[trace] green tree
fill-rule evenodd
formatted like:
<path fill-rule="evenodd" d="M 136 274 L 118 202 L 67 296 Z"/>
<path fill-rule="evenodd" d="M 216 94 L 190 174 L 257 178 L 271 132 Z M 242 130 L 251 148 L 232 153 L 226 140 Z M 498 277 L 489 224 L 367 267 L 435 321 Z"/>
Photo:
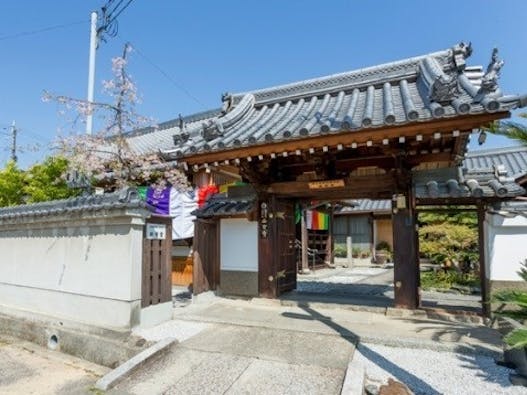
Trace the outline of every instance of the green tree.
<path fill-rule="evenodd" d="M 461 267 L 460 266 L 467 261 L 477 261 L 478 257 L 478 246 L 477 217 L 475 213 L 463 211 L 439 211 L 437 212 L 423 212 L 419 213 L 419 245 L 421 254 L 430 259 L 435 263 Z"/>
<path fill-rule="evenodd" d="M 527 126 L 521 122 L 507 121 L 497 121 L 490 126 L 490 127 L 486 129 L 492 133 L 506 136 L 512 139 L 516 140 L 520 142 L 524 145 L 527 145 Z M 527 119 L 527 113 L 522 113 L 524 114 L 519 114 L 520 118 Z"/>
<path fill-rule="evenodd" d="M 11 161 L 6 164 L 5 168 L 0 170 L 0 207 L 23 204 L 24 200 L 25 173 L 20 169 L 19 169 L 14 161 Z"/>
<path fill-rule="evenodd" d="M 36 164 L 29 169 L 26 174 L 26 184 L 24 188 L 25 195 L 27 196 L 27 203 L 32 203 L 52 200 L 63 199 L 78 195 L 78 191 L 68 187 L 63 176 L 68 168 L 68 160 L 62 157 L 48 157 L 41 164 Z"/>
<path fill-rule="evenodd" d="M 498 315 L 502 315 L 511 317 L 520 320 L 524 325 L 527 320 L 527 292 L 520 290 L 509 290 L 498 292 L 492 297 L 495 302 L 501 302 L 516 306 L 515 310 L 507 309 L 507 305 L 505 310 L 501 310 L 494 312 Z M 527 347 L 527 328 L 523 327 L 513 330 L 504 337 L 504 341 L 510 346 L 514 348 Z M 521 264 L 521 269 L 516 273 L 525 281 L 527 281 L 527 258 Z"/>

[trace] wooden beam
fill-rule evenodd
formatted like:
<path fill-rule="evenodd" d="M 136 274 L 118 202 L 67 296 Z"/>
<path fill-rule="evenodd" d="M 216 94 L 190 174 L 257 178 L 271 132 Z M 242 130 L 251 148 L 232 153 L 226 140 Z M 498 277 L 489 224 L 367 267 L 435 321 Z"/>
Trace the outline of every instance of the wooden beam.
<path fill-rule="evenodd" d="M 341 159 L 336 159 L 335 164 L 335 168 L 338 170 L 345 170 L 355 169 L 359 167 L 366 167 L 375 166 L 386 169 L 394 167 L 394 158 L 386 156 L 362 157 L 357 157 Z"/>
<path fill-rule="evenodd" d="M 454 205 L 474 205 L 482 202 L 489 203 L 502 201 L 504 200 L 496 197 L 481 198 L 467 197 L 460 197 L 456 198 L 417 198 L 416 201 L 418 206 L 431 206 Z"/>
<path fill-rule="evenodd" d="M 498 112 L 500 113 L 472 115 L 415 123 L 408 125 L 374 128 L 356 131 L 348 130 L 328 135 L 320 135 L 306 138 L 285 140 L 277 143 L 255 145 L 248 147 L 229 149 L 216 152 L 210 152 L 188 156 L 183 159 L 190 164 L 201 163 L 208 163 L 216 161 L 231 160 L 237 158 L 244 158 L 248 156 L 269 155 L 284 151 L 293 152 L 297 150 L 309 150 L 313 148 L 326 146 L 336 148 L 338 144 L 349 145 L 366 144 L 368 140 L 381 144 L 384 139 L 398 139 L 402 136 L 408 137 L 433 132 L 450 132 L 455 129 L 465 131 L 477 128 L 498 119 L 510 117 L 510 112 Z"/>
<path fill-rule="evenodd" d="M 310 181 L 297 181 L 274 183 L 270 184 L 267 188 L 268 193 L 282 196 L 299 197 L 318 197 L 327 196 L 331 198 L 362 197 L 369 197 L 376 194 L 383 193 L 388 196 L 395 188 L 394 177 L 390 174 L 367 176 L 354 176 L 344 179 L 344 185 L 333 187 L 314 189 L 310 187 Z"/>
<path fill-rule="evenodd" d="M 440 153 L 421 154 L 406 158 L 406 162 L 413 167 L 418 165 L 421 163 L 429 163 L 446 162 L 450 162 L 451 158 L 451 153 L 447 152 L 438 152 Z"/>
<path fill-rule="evenodd" d="M 466 145 L 468 138 L 470 134 L 469 132 L 463 132 L 457 137 L 455 137 L 455 140 L 454 147 L 451 153 L 451 161 L 454 162 L 456 161 L 456 156 L 462 154 L 462 150 Z"/>

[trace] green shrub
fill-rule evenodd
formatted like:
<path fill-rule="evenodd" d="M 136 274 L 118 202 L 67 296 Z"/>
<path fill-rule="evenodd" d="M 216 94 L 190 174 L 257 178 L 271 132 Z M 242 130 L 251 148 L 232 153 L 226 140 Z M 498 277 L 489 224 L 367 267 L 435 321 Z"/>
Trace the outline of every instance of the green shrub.
<path fill-rule="evenodd" d="M 451 289 L 453 285 L 474 286 L 479 286 L 479 279 L 473 274 L 464 274 L 454 270 L 440 270 L 436 272 L 432 271 L 421 273 L 421 286 L 424 290 L 432 288 L 439 289 Z"/>
<path fill-rule="evenodd" d="M 379 241 L 376 246 L 376 250 L 383 250 L 385 251 L 392 252 L 392 251 L 391 247 L 389 243 L 385 241 Z"/>
<path fill-rule="evenodd" d="M 347 249 L 346 244 L 335 244 L 334 249 L 334 253 L 335 257 L 343 258 L 347 257 Z"/>
<path fill-rule="evenodd" d="M 525 326 L 525 322 L 527 319 L 527 292 L 516 290 L 509 290 L 496 293 L 492 299 L 495 302 L 501 302 L 515 306 L 516 310 L 508 309 L 495 312 L 498 315 L 508 316 L 522 322 Z M 504 341 L 511 347 L 516 348 L 527 347 L 527 328 L 524 327 L 513 330 L 504 337 Z M 527 259 L 521 263 L 521 267 L 517 274 L 525 281 L 527 281 Z"/>
<path fill-rule="evenodd" d="M 361 252 L 361 248 L 359 247 L 352 247 L 352 256 L 355 258 L 359 257 L 359 256 Z"/>
<path fill-rule="evenodd" d="M 457 264 L 461 266 L 464 262 L 477 261 L 478 253 L 478 245 L 477 230 L 469 226 L 449 223 L 435 223 L 437 224 L 426 225 L 420 228 L 419 233 L 419 247 L 421 255 L 429 259 L 434 263 L 448 266 Z"/>

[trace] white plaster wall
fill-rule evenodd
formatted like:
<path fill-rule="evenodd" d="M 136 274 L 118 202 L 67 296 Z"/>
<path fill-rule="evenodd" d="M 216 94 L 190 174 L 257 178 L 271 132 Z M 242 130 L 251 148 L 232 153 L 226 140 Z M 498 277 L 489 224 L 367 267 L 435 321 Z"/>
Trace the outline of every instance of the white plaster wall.
<path fill-rule="evenodd" d="M 222 219 L 220 223 L 220 264 L 221 270 L 232 271 L 241 271 L 258 272 L 258 230 L 256 221 L 251 222 L 244 218 L 233 218 L 231 219 Z"/>
<path fill-rule="evenodd" d="M 52 223 L 22 224 L 18 226 L 0 227 L 0 305 L 7 307 L 110 328 L 127 328 L 139 324 L 141 293 L 142 238 L 144 219 L 132 216 L 112 217 L 81 221 L 77 220 Z"/>
<path fill-rule="evenodd" d="M 487 214 L 485 225 L 485 235 L 487 258 L 487 271 L 489 279 L 495 281 L 522 281 L 517 272 L 520 268 L 520 262 L 523 262 L 527 257 L 527 218 L 520 216 L 509 218 L 494 214 Z"/>

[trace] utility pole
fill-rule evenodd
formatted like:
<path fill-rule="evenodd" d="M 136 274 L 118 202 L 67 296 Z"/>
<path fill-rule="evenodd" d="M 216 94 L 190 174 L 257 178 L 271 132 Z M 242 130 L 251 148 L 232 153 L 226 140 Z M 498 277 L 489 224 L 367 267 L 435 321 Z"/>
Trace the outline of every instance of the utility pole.
<path fill-rule="evenodd" d="M 94 99 L 94 92 L 95 70 L 95 60 L 97 44 L 98 37 L 97 36 L 97 12 L 92 12 L 91 15 L 90 45 L 89 56 L 89 62 L 88 85 L 88 95 L 87 99 L 88 103 L 88 112 L 86 122 L 86 134 L 92 134 L 93 120 L 93 108 L 91 105 Z"/>
<path fill-rule="evenodd" d="M 131 4 L 133 0 L 128 0 L 124 5 L 122 0 L 118 1 L 115 5 L 114 0 L 107 0 L 107 3 L 101 8 L 100 19 L 97 12 L 91 12 L 90 42 L 89 61 L 88 84 L 88 95 L 87 99 L 88 105 L 88 112 L 86 122 L 86 133 L 91 135 L 93 124 L 93 106 L 95 74 L 95 63 L 96 51 L 98 46 L 99 40 L 106 42 L 105 34 L 114 38 L 117 34 L 117 17 Z"/>
<path fill-rule="evenodd" d="M 18 158 L 17 157 L 16 153 L 17 149 L 17 131 L 14 119 L 12 122 L 11 130 L 12 136 L 12 140 L 11 157 L 12 161 L 16 163 Z"/>

